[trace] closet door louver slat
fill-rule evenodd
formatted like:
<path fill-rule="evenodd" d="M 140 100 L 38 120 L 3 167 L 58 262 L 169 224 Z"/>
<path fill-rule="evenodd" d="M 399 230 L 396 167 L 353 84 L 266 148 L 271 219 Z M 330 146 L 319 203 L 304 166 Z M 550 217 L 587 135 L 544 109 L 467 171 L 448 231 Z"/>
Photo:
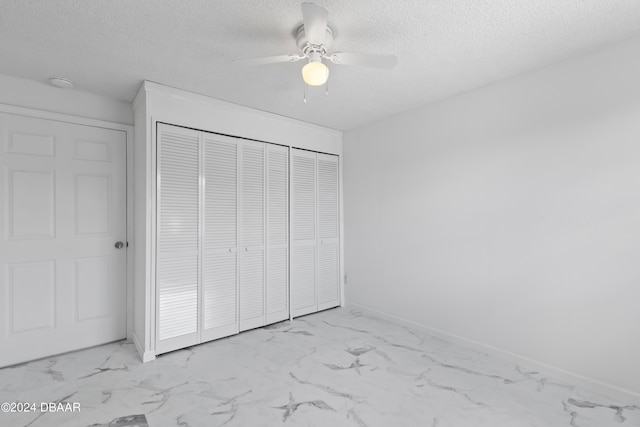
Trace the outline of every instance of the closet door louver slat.
<path fill-rule="evenodd" d="M 157 240 L 156 268 L 157 304 L 157 352 L 163 352 L 197 343 L 198 337 L 198 304 L 199 190 L 199 132 L 159 124 L 157 144 L 158 157 Z"/>

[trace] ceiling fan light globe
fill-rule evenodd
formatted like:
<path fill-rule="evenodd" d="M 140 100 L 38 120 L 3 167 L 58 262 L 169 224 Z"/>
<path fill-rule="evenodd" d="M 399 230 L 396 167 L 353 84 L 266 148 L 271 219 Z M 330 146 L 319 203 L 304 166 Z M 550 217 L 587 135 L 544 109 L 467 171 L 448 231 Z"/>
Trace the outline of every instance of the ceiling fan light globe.
<path fill-rule="evenodd" d="M 326 83 L 328 79 L 329 74 L 329 70 L 327 66 L 323 63 L 319 61 L 311 61 L 302 68 L 302 76 L 305 83 L 310 86 L 320 86 Z"/>

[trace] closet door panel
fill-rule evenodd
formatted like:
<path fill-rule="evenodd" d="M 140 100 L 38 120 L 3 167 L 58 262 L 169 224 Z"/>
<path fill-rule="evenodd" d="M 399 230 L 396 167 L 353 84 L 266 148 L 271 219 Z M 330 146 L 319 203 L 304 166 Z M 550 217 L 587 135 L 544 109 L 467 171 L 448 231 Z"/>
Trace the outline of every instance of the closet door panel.
<path fill-rule="evenodd" d="M 338 166 L 338 157 L 333 155 L 317 154 L 317 176 L 318 244 L 318 309 L 322 310 L 340 305 L 339 270 L 339 245 Z"/>
<path fill-rule="evenodd" d="M 265 319 L 265 177 L 265 144 L 251 141 L 244 141 L 240 144 L 241 150 L 241 189 L 240 194 L 241 216 L 241 223 L 240 234 L 241 238 L 240 253 L 240 278 L 239 297 L 240 331 L 264 325 Z"/>
<path fill-rule="evenodd" d="M 288 319 L 289 317 L 289 303 L 288 270 L 289 256 L 288 249 L 286 248 L 270 248 L 267 253 L 267 316 L 266 323 L 268 324 Z"/>
<path fill-rule="evenodd" d="M 291 309 L 293 317 L 312 313 L 317 311 L 315 270 L 316 260 L 316 249 L 315 245 L 300 245 L 292 247 L 291 260 Z"/>
<path fill-rule="evenodd" d="M 203 310 L 203 330 L 202 341 L 207 341 L 238 332 L 237 309 L 237 277 L 236 254 L 220 253 L 210 253 L 207 257 L 203 257 L 203 294 L 202 298 Z"/>
<path fill-rule="evenodd" d="M 202 253 L 202 307 L 203 311 L 202 328 L 202 341 L 219 338 L 238 332 L 237 298 L 238 260 L 238 143 L 232 139 L 210 134 L 204 134 L 203 152 L 204 186 L 203 236 Z"/>
<path fill-rule="evenodd" d="M 290 284 L 291 306 L 292 316 L 299 316 L 317 311 L 316 286 L 316 241 L 317 237 L 316 220 L 316 154 L 302 150 L 292 149 L 291 180 L 291 210 L 292 214 L 291 239 L 291 271 Z"/>
<path fill-rule="evenodd" d="M 264 310 L 264 271 L 265 263 L 263 250 L 251 252 L 249 248 L 249 252 L 243 253 L 242 257 L 240 274 L 241 278 L 240 299 L 240 329 L 241 331 L 265 325 Z"/>
<path fill-rule="evenodd" d="M 289 207 L 289 182 L 288 171 L 289 151 L 288 147 L 272 145 L 266 145 L 267 161 L 267 222 L 267 252 L 266 275 L 266 324 L 289 319 L 288 255 L 289 221 L 288 215 Z"/>
<path fill-rule="evenodd" d="M 340 298 L 338 260 L 338 247 L 337 243 L 321 243 L 318 247 L 318 310 L 322 310 L 340 305 Z"/>
<path fill-rule="evenodd" d="M 316 168 L 315 153 L 293 149 L 292 160 L 292 175 L 291 186 L 292 208 L 292 237 L 295 242 L 313 242 L 315 245 L 316 233 Z"/>
<path fill-rule="evenodd" d="M 198 343 L 198 293 L 199 211 L 199 136 L 198 132 L 182 128 L 158 124 L 157 149 L 157 188 L 157 240 L 156 269 L 157 305 L 156 352 L 160 353 Z"/>
<path fill-rule="evenodd" d="M 321 239 L 338 239 L 338 226 L 339 222 L 338 213 L 338 156 L 323 154 L 317 154 L 318 198 L 318 237 Z"/>

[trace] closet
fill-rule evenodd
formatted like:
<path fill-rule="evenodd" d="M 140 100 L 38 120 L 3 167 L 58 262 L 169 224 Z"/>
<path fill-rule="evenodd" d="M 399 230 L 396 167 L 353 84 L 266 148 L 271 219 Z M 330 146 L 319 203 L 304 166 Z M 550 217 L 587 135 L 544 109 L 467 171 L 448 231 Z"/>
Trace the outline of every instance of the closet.
<path fill-rule="evenodd" d="M 133 234 L 128 243 L 134 263 L 129 279 L 133 285 L 130 290 L 131 316 L 127 316 L 129 335 L 144 362 L 152 360 L 158 355 L 342 304 L 340 156 L 343 152 L 342 132 L 150 82 L 143 82 L 134 100 L 135 142 L 132 148 L 133 165 L 127 163 L 135 191 L 131 194 Z"/>
<path fill-rule="evenodd" d="M 289 318 L 288 283 L 289 244 L 288 147 L 214 134 L 160 123 L 157 132 L 157 261 L 156 278 L 157 300 L 157 354 L 233 334 Z"/>

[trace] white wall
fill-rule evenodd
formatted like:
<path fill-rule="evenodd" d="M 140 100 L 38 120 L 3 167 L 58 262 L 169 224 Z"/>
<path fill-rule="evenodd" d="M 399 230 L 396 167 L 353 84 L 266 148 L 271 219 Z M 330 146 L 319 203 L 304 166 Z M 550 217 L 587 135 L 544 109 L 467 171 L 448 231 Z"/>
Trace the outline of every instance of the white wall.
<path fill-rule="evenodd" d="M 594 388 L 640 401 L 640 225 L 640 78 L 640 38 L 592 55 L 467 93 L 431 106 L 344 133 L 345 264 L 347 301 L 487 346 L 497 348 L 576 375 L 573 379 L 590 381 Z"/>
<path fill-rule="evenodd" d="M 121 101 L 75 89 L 63 89 L 54 87 L 46 83 L 2 75 L 0 75 L 0 103 L 22 107 L 112 122 L 133 125 L 133 111 L 131 103 Z"/>

